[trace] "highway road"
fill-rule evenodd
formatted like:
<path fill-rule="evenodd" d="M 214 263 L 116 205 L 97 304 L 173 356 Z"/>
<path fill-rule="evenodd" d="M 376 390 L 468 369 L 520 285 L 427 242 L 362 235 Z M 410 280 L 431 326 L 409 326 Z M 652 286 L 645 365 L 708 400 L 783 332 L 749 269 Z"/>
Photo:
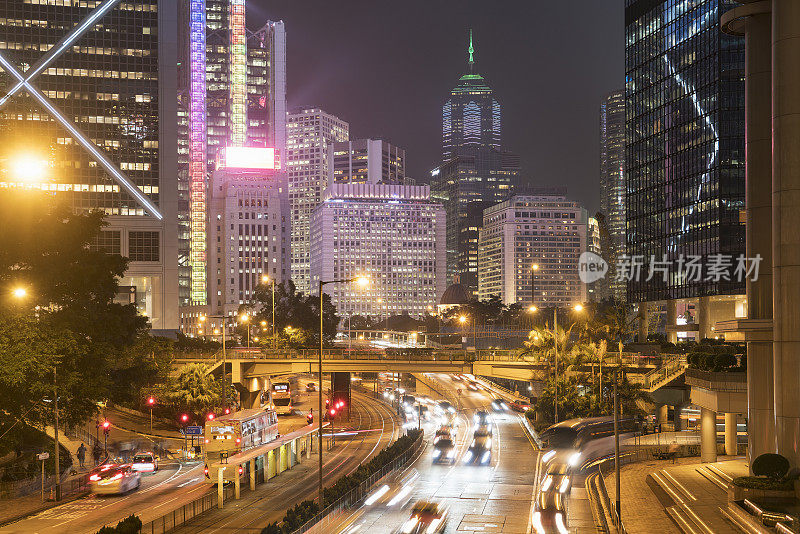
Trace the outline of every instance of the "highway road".
<path fill-rule="evenodd" d="M 491 412 L 491 395 L 483 390 L 475 392 L 466 389 L 464 383 L 453 380 L 449 375 L 428 375 L 455 406 L 460 406 L 456 461 L 452 466 L 432 464 L 430 440 L 421 456 L 412 466 L 420 475 L 410 496 L 411 503 L 419 499 L 436 501 L 445 505 L 449 510 L 449 519 L 444 530 L 449 533 L 491 532 L 513 534 L 527 534 L 536 481 L 539 477 L 540 454 L 523 429 L 518 414 L 511 412 L 493 415 L 492 460 L 487 466 L 465 465 L 462 460 L 471 442 L 474 428 L 473 415 L 479 408 Z M 409 506 L 401 507 L 399 503 L 389 507 L 387 502 L 379 502 L 369 506 L 363 506 L 336 524 L 314 532 L 389 534 L 400 528 L 410 515 Z M 429 422 L 425 426 L 427 437 L 435 431 L 435 425 Z"/>
<path fill-rule="evenodd" d="M 112 525 L 131 514 L 137 515 L 146 523 L 161 516 L 214 490 L 204 477 L 202 461 L 182 465 L 175 461 L 163 461 L 157 473 L 143 475 L 140 489 L 121 496 L 102 496 L 90 495 L 49 509 L 30 517 L 0 528 L 0 534 L 61 534 L 68 531 L 72 534 L 95 533 L 104 525 Z M 241 501 L 229 500 L 225 509 L 212 511 L 183 528 L 178 532 L 214 532 L 235 530 L 239 526 L 264 526 L 267 522 L 281 519 L 288 505 L 311 496 L 316 492 L 317 466 L 316 455 L 308 460 L 260 486 L 252 493 L 244 489 Z M 351 424 L 357 430 L 364 431 L 338 443 L 334 449 L 324 455 L 326 470 L 333 480 L 357 468 L 363 460 L 377 453 L 399 435 L 401 429 L 392 410 L 383 403 L 356 393 L 353 397 L 354 407 Z M 305 424 L 305 416 L 297 416 L 279 419 L 279 427 L 282 434 Z M 299 407 L 306 414 L 308 406 L 316 406 L 316 394 L 303 394 Z M 265 513 L 270 508 L 274 514 Z"/>

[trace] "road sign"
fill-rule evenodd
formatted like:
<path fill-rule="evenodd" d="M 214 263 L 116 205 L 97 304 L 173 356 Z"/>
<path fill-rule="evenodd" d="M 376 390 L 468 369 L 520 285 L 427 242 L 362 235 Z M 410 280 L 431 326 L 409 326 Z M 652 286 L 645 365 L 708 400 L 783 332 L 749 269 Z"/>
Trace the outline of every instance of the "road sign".
<path fill-rule="evenodd" d="M 200 426 L 188 426 L 183 429 L 183 433 L 186 435 L 198 435 L 196 436 L 202 435 L 202 427 Z"/>
<path fill-rule="evenodd" d="M 37 457 L 38 460 L 45 460 L 49 459 L 50 455 L 49 452 L 45 452 L 38 454 Z"/>

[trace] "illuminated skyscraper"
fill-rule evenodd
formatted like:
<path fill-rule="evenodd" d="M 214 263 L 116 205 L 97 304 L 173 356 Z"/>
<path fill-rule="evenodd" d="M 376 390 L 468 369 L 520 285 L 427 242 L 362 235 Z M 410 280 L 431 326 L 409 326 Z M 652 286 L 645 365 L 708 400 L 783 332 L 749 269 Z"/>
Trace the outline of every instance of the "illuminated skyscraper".
<path fill-rule="evenodd" d="M 609 250 L 603 250 L 611 269 L 607 283 L 611 294 L 614 298 L 621 301 L 625 300 L 625 284 L 616 278 L 614 268 L 618 260 L 625 252 L 625 176 L 624 171 L 625 149 L 625 96 L 623 90 L 612 92 L 605 97 L 600 107 L 600 197 L 601 211 L 605 217 L 605 227 L 608 233 Z"/>
<path fill-rule="evenodd" d="M 131 259 L 120 285 L 125 299 L 150 318 L 154 331 L 178 329 L 176 194 L 176 49 L 177 15 L 174 2 L 162 0 L 140 0 L 136 2 L 105 1 L 101 2 L 0 2 L 0 20 L 4 21 L 0 57 L 0 187 L 39 189 L 67 198 L 76 210 L 100 210 L 107 215 L 108 224 L 96 246 Z M 14 173 L 15 161 L 19 156 L 44 161 L 45 176 L 31 181 L 31 175 Z"/>
<path fill-rule="evenodd" d="M 284 169 L 287 173 L 291 223 L 291 277 L 299 291 L 310 295 L 310 219 L 313 211 L 322 199 L 322 194 L 328 185 L 330 169 L 327 154 L 329 145 L 336 142 L 348 141 L 349 127 L 348 123 L 318 108 L 309 107 L 300 109 L 287 116 L 287 145 Z"/>
<path fill-rule="evenodd" d="M 627 0 L 625 12 L 626 54 L 626 154 L 625 158 L 627 254 L 660 260 L 665 256 L 675 264 L 680 255 L 699 255 L 705 264 L 711 254 L 737 255 L 744 252 L 744 226 L 741 215 L 744 205 L 744 39 L 721 33 L 719 21 L 721 13 L 739 3 L 726 0 L 702 0 L 691 2 Z M 672 271 L 665 282 L 659 277 L 629 282 L 627 288 L 629 302 L 644 302 L 727 294 L 744 293 L 743 282 L 681 276 Z"/>
<path fill-rule="evenodd" d="M 447 217 L 447 284 L 461 283 L 472 297 L 477 297 L 478 285 L 478 232 L 483 220 L 483 210 L 507 199 L 518 181 L 520 172 L 520 156 L 500 150 L 500 106 L 483 77 L 474 72 L 474 49 L 471 31 L 468 52 L 469 73 L 462 76 L 443 108 L 443 163 L 431 172 L 431 195 L 445 206 Z"/>
<path fill-rule="evenodd" d="M 405 169 L 406 161 L 405 150 L 380 139 L 360 139 L 334 143 L 328 146 L 329 183 L 376 183 L 399 184 L 405 182 Z"/>
<path fill-rule="evenodd" d="M 442 115 L 443 148 L 442 161 L 446 161 L 457 156 L 462 148 L 489 148 L 499 150 L 501 139 L 501 108 L 492 91 L 482 76 L 474 72 L 474 50 L 471 29 L 468 51 L 468 60 L 469 72 L 461 77 L 458 84 L 451 90 L 450 97 L 443 106 Z"/>
<path fill-rule="evenodd" d="M 202 305 L 207 302 L 206 211 L 209 175 L 213 172 L 217 151 L 227 146 L 268 146 L 278 149 L 279 157 L 285 147 L 286 76 L 285 53 L 285 30 L 282 22 L 269 22 L 253 33 L 245 27 L 245 0 L 181 0 L 179 83 L 179 219 L 180 300 L 182 305 Z"/>

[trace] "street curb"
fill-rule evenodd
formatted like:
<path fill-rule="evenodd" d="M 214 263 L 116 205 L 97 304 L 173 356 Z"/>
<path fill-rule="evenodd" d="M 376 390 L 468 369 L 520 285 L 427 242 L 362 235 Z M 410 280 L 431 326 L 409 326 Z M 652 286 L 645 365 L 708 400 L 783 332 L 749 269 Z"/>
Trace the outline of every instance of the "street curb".
<path fill-rule="evenodd" d="M 90 494 L 88 490 L 75 493 L 59 501 L 48 501 L 49 505 L 20 515 L 9 519 L 0 520 L 0 528 L 20 521 L 40 513 L 59 506 L 65 504 L 78 500 Z"/>

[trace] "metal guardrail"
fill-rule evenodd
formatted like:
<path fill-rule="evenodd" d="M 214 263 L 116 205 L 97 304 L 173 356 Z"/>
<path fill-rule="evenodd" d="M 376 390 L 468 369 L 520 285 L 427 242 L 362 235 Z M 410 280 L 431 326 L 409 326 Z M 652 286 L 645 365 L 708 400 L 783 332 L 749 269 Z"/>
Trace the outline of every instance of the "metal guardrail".
<path fill-rule="evenodd" d="M 218 499 L 217 491 L 209 492 L 194 500 L 154 520 L 143 524 L 141 534 L 163 534 L 167 533 L 190 520 L 201 515 L 207 511 L 217 507 Z M 234 488 L 229 486 L 224 488 L 224 494 L 223 499 L 227 500 L 233 497 L 234 492 Z"/>
<path fill-rule="evenodd" d="M 661 385 L 674 379 L 684 372 L 688 366 L 685 356 L 673 356 L 664 359 L 662 366 L 647 373 L 643 378 L 642 384 L 644 388 L 651 391 Z"/>
<path fill-rule="evenodd" d="M 319 532 L 326 532 L 325 528 L 333 523 L 354 505 L 360 503 L 368 494 L 372 487 L 382 479 L 402 469 L 411 461 L 422 446 L 425 437 L 421 434 L 413 444 L 393 462 L 372 475 L 366 480 L 318 514 L 299 528 L 293 531 L 292 534 L 302 534 L 311 530 L 324 529 Z"/>

